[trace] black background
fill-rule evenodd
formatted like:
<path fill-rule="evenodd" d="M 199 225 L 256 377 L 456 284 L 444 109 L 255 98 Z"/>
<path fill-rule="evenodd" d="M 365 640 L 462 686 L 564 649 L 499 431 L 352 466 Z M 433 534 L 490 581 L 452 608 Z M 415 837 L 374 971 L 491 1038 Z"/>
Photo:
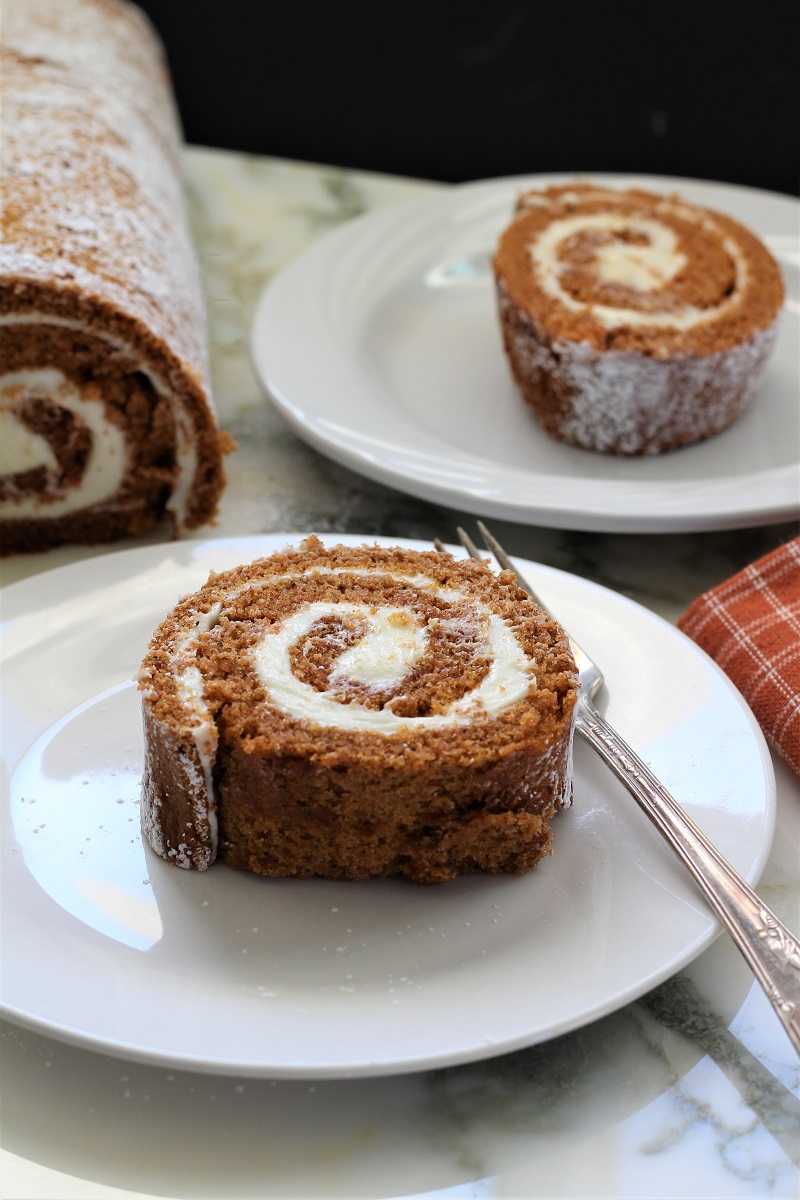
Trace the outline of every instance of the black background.
<path fill-rule="evenodd" d="M 166 48 L 186 138 L 190 143 L 453 182 L 518 173 L 609 171 L 706 178 L 797 194 L 799 132 L 797 2 L 647 2 L 476 0 L 283 0 L 142 0 Z"/>

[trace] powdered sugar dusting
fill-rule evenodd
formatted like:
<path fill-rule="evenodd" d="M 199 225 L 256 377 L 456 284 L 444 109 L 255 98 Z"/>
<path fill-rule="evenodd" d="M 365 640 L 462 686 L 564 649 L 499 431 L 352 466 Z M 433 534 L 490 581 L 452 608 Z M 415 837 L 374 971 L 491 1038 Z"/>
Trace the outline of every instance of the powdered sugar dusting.
<path fill-rule="evenodd" d="M 179 358 L 205 366 L 203 311 L 197 268 L 186 221 L 179 166 L 179 127 L 167 75 L 158 44 L 144 16 L 131 6 L 86 0 L 65 5 L 58 0 L 5 0 L 3 25 L 5 234 L 0 253 L 0 272 L 48 281 L 54 276 L 88 291 L 136 317 L 172 346 Z"/>
<path fill-rule="evenodd" d="M 658 454 L 680 428 L 682 443 L 688 443 L 724 429 L 740 416 L 756 394 L 777 335 L 778 323 L 757 332 L 739 345 L 704 356 L 688 355 L 662 359 L 627 351 L 598 351 L 586 343 L 562 340 L 550 343 L 539 335 L 532 321 L 518 322 L 509 351 L 521 378 L 557 378 L 566 396 L 560 412 L 553 416 L 551 431 L 566 442 L 594 451 L 639 454 Z M 513 307 L 500 288 L 500 309 Z"/>
<path fill-rule="evenodd" d="M 682 441 L 691 442 L 725 428 L 740 416 L 757 391 L 776 332 L 774 325 L 735 347 L 709 355 L 663 360 L 614 351 L 601 354 L 579 343 L 553 347 L 559 357 L 562 376 L 573 390 L 571 410 L 562 427 L 565 439 L 603 451 L 615 447 L 622 453 L 658 453 L 677 426 L 682 432 Z"/>

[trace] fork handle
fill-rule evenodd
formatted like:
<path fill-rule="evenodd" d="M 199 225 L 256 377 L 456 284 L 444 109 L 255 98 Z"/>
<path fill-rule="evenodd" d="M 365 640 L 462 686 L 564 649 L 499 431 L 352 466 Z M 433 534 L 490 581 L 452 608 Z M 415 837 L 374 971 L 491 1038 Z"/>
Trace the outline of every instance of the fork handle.
<path fill-rule="evenodd" d="M 586 697 L 579 699 L 576 731 L 599 755 L 624 785 L 691 872 L 710 907 L 725 926 L 751 968 L 784 1026 L 796 1050 L 800 1053 L 800 945 L 795 937 L 735 871 L 703 834 L 654 775 Z"/>

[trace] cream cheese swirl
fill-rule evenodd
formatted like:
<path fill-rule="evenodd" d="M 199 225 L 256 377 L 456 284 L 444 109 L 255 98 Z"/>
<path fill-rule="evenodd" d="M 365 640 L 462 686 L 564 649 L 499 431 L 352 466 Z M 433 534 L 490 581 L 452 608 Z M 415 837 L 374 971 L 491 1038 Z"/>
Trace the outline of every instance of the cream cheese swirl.
<path fill-rule="evenodd" d="M 734 265 L 735 284 L 730 294 L 705 307 L 684 303 L 658 310 L 577 299 L 564 285 L 563 277 L 572 264 L 564 251 L 571 239 L 584 235 L 597 240 L 593 256 L 594 271 L 600 284 L 620 285 L 643 296 L 656 295 L 686 268 L 687 260 L 674 229 L 654 217 L 605 212 L 576 214 L 553 220 L 530 245 L 531 266 L 544 291 L 572 313 L 590 312 L 593 318 L 608 329 L 624 326 L 687 330 L 702 324 L 714 322 L 741 303 L 746 291 L 748 273 L 745 259 L 732 238 L 722 238 L 722 246 Z"/>
<path fill-rule="evenodd" d="M 399 715 L 392 710 L 392 699 L 377 709 L 356 698 L 340 699 L 334 687 L 328 692 L 318 690 L 296 676 L 292 666 L 292 654 L 312 629 L 327 617 L 356 620 L 362 631 L 355 644 L 337 650 L 330 682 L 340 685 L 352 682 L 376 689 L 390 688 L 401 695 L 403 682 L 428 649 L 429 628 L 413 610 L 398 605 L 342 600 L 304 603 L 291 614 L 268 628 L 251 649 L 251 663 L 271 703 L 294 719 L 350 731 L 364 731 L 387 735 L 467 724 L 480 716 L 494 717 L 527 695 L 536 682 L 532 665 L 511 627 L 478 597 L 456 588 L 445 588 L 429 576 L 363 568 L 331 568 L 320 566 L 305 572 L 304 576 L 340 577 L 351 582 L 359 577 L 383 578 L 417 589 L 455 607 L 453 615 L 436 619 L 440 631 L 462 639 L 467 635 L 491 665 L 480 684 L 439 711 L 411 717 Z M 237 589 L 206 613 L 197 613 L 192 627 L 179 636 L 173 654 L 175 689 L 196 731 L 195 742 L 208 745 L 211 722 L 205 703 L 203 677 L 194 660 L 199 638 L 215 627 L 234 601 L 247 591 L 290 581 L 298 576 L 283 574 Z M 462 607 L 466 602 L 471 613 L 467 622 Z"/>
<path fill-rule="evenodd" d="M 494 716 L 528 694 L 532 680 L 527 659 L 513 633 L 499 617 L 478 605 L 476 619 L 480 648 L 491 661 L 490 669 L 479 686 L 448 705 L 444 712 L 408 717 L 393 713 L 391 700 L 377 710 L 354 698 L 344 703 L 297 678 L 292 672 L 290 651 L 323 616 L 361 616 L 368 629 L 355 647 L 340 654 L 333 675 L 374 684 L 380 677 L 379 663 L 391 664 L 383 679 L 397 687 L 424 652 L 428 635 L 424 625 L 406 615 L 403 627 L 398 627 L 398 617 L 407 612 L 392 605 L 379 606 L 342 603 L 308 603 L 253 649 L 256 670 L 273 703 L 294 718 L 346 730 L 391 734 L 411 731 L 414 727 L 433 729 L 468 723 L 480 715 Z M 463 593 L 455 593 L 459 600 L 467 599 Z"/>
<path fill-rule="evenodd" d="M 88 507 L 114 495 L 118 490 L 124 476 L 127 458 L 124 433 L 109 420 L 103 401 L 83 392 L 59 370 L 51 367 L 8 372 L 0 378 L 0 476 L 11 476 L 39 467 L 45 467 L 47 486 L 34 492 L 13 492 L 0 500 L 0 517 L 56 517 Z M 79 480 L 68 487 L 60 484 L 60 466 L 47 438 L 27 428 L 22 416 L 23 406 L 29 397 L 43 398 L 50 404 L 73 414 L 91 435 L 91 447 Z"/>

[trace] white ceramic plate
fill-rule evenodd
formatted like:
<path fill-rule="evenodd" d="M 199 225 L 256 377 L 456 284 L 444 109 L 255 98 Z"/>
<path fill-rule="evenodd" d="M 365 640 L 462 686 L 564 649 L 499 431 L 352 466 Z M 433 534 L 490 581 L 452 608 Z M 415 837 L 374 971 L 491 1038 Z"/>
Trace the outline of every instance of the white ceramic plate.
<path fill-rule="evenodd" d="M 730 213 L 761 235 L 781 262 L 789 296 L 781 334 L 759 397 L 735 426 L 709 441 L 655 458 L 626 460 L 562 446 L 543 434 L 512 383 L 502 349 L 489 258 L 521 187 L 562 181 L 573 176 L 511 178 L 457 186 L 369 214 L 326 235 L 285 268 L 265 290 L 255 313 L 250 342 L 254 364 L 263 386 L 297 433 L 320 451 L 357 472 L 417 496 L 474 513 L 547 526 L 614 532 L 697 530 L 752 525 L 791 518 L 800 508 L 800 412 L 798 338 L 800 311 L 798 202 L 790 197 L 739 187 L 672 178 L 591 175 L 584 177 L 616 186 L 638 185 L 657 191 L 680 191 L 689 200 Z"/>
<path fill-rule="evenodd" d="M 202 874 L 175 869 L 142 847 L 137 808 L 142 752 L 135 673 L 153 629 L 180 596 L 200 586 L 211 569 L 225 569 L 299 539 L 298 534 L 141 547 L 58 569 L 4 589 L 2 597 L 2 723 L 5 758 L 2 805 L 2 1004 L 7 1017 L 47 1034 L 115 1054 L 180 1067 L 272 1077 L 345 1077 L 417 1070 L 485 1057 L 551 1038 L 609 1013 L 672 974 L 710 944 L 718 930 L 677 859 L 585 745 L 576 746 L 575 805 L 555 820 L 555 854 L 524 877 L 465 878 L 437 888 L 387 880 L 358 884 L 264 879 L 216 865 Z M 763 738 L 737 692 L 703 653 L 664 621 L 612 592 L 556 570 L 523 563 L 537 588 L 603 664 L 609 681 L 608 714 L 745 878 L 756 882 L 769 853 L 775 816 L 774 776 Z"/>

